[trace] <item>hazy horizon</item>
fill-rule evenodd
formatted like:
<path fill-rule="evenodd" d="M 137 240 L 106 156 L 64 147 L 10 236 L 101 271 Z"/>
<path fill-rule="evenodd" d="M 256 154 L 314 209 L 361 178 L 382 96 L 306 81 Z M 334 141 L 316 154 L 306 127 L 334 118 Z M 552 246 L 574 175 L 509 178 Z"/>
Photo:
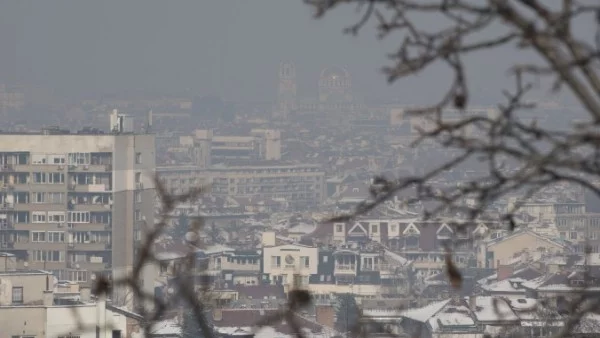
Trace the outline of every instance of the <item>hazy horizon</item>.
<path fill-rule="evenodd" d="M 359 19 L 353 7 L 340 8 L 323 20 L 313 20 L 311 9 L 301 1 L 260 0 L 252 1 L 184 0 L 172 2 L 152 0 L 110 1 L 79 1 L 57 0 L 52 2 L 16 1 L 0 3 L 0 42 L 4 47 L 0 53 L 0 83 L 19 83 L 51 89 L 59 95 L 67 97 L 96 97 L 109 93 L 132 90 L 199 96 L 217 94 L 228 100 L 249 101 L 273 100 L 276 94 L 277 68 L 280 61 L 291 60 L 296 63 L 300 97 L 313 95 L 321 68 L 336 64 L 346 67 L 352 75 L 354 92 L 357 97 L 391 100 L 396 99 L 408 103 L 430 103 L 432 95 L 443 92 L 450 81 L 449 72 L 437 67 L 417 77 L 413 77 L 389 86 L 379 68 L 387 63 L 386 56 L 397 47 L 393 40 L 378 42 L 372 24 L 357 37 L 342 34 L 343 29 Z M 501 97 L 500 91 L 512 83 L 503 67 L 498 67 L 495 59 L 506 57 L 494 52 L 492 59 L 484 56 L 471 62 L 469 73 L 478 75 L 470 80 L 472 103 L 477 104 L 491 104 Z"/>

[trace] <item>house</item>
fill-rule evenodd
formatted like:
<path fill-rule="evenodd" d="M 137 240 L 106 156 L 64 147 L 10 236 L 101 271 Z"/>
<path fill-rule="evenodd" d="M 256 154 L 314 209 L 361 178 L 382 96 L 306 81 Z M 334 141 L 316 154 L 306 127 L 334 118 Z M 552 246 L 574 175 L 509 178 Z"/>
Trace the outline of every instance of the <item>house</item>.
<path fill-rule="evenodd" d="M 453 254 L 454 261 L 459 267 L 476 266 L 476 258 L 475 254 L 477 239 L 487 233 L 489 229 L 497 228 L 497 224 L 492 222 L 481 222 L 462 224 L 455 222 L 442 220 L 428 221 L 421 221 L 413 219 L 384 218 L 376 219 L 365 219 L 348 222 L 334 222 L 323 224 L 312 233 L 305 237 L 315 242 L 336 244 L 345 243 L 354 243 L 363 244 L 371 241 L 380 243 L 412 262 L 414 269 L 425 271 L 432 274 L 442 272 L 445 264 L 446 251 L 445 246 L 451 238 L 468 239 L 460 242 L 454 249 Z"/>
<path fill-rule="evenodd" d="M 488 268 L 494 268 L 500 264 L 505 264 L 511 261 L 516 254 L 523 251 L 535 252 L 537 251 L 545 253 L 564 253 L 569 251 L 567 244 L 559 240 L 543 236 L 527 229 L 523 229 L 514 232 L 510 235 L 488 240 L 480 244 L 479 253 L 477 259 L 479 265 Z"/>
<path fill-rule="evenodd" d="M 263 234 L 263 244 L 261 264 L 262 282 L 264 283 L 281 284 L 288 288 L 295 286 L 308 285 L 310 276 L 317 273 L 318 257 L 318 248 L 310 246 L 298 244 L 294 244 L 276 245 L 274 233 L 268 232 Z"/>
<path fill-rule="evenodd" d="M 273 337 L 289 335 L 294 335 L 294 329 L 283 319 L 270 320 L 267 326 L 261 328 L 256 326 L 262 321 L 266 319 L 275 317 L 280 311 L 280 309 L 242 309 L 238 308 L 220 309 L 214 309 L 212 316 L 212 322 L 214 329 L 220 337 L 226 338 L 233 337 L 239 338 L 240 337 Z M 332 337 L 337 334 L 334 330 L 325 325 L 318 323 L 324 321 L 319 319 L 315 321 L 309 319 L 297 313 L 293 313 L 292 318 L 303 330 L 303 336 L 309 338 L 321 338 Z"/>

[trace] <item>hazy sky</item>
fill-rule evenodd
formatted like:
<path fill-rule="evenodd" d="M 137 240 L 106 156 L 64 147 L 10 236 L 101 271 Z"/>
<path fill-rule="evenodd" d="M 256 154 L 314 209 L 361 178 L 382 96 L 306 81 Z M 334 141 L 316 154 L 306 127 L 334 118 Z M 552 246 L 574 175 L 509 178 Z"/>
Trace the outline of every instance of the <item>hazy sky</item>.
<path fill-rule="evenodd" d="M 342 34 L 342 29 L 357 19 L 353 8 L 337 10 L 334 15 L 319 21 L 313 19 L 309 8 L 299 0 L 178 0 L 174 1 L 152 0 L 52 0 L 44 1 L 22 0 L 0 1 L 0 81 L 9 82 L 15 78 L 22 83 L 54 88 L 60 94 L 93 96 L 130 89 L 181 93 L 187 90 L 193 95 L 199 95 L 224 92 L 227 100 L 272 100 L 275 95 L 277 66 L 281 60 L 288 59 L 296 61 L 301 93 L 313 94 L 320 69 L 333 63 L 345 66 L 352 73 L 355 92 L 366 97 L 400 98 L 408 103 L 418 103 L 431 98 L 432 92 L 440 92 L 449 80 L 448 73 L 435 69 L 416 78 L 389 86 L 379 69 L 386 62 L 385 55 L 393 51 L 394 41 L 378 42 L 372 30 L 364 32 L 357 38 Z M 505 68 L 498 67 L 498 61 L 508 55 L 489 54 L 472 63 L 471 79 L 474 101 L 485 103 L 499 95 L 499 89 L 507 83 Z"/>

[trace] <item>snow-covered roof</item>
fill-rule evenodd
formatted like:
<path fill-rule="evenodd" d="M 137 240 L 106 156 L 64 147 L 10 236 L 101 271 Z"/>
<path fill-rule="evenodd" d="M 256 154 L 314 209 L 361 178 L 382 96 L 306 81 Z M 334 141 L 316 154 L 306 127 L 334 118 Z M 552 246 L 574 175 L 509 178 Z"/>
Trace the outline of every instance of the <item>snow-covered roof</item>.
<path fill-rule="evenodd" d="M 435 315 L 435 314 L 441 310 L 449 303 L 451 299 L 447 299 L 439 302 L 432 303 L 424 307 L 406 310 L 401 312 L 401 316 L 413 320 L 425 323 L 429 319 Z"/>
<path fill-rule="evenodd" d="M 203 252 L 208 255 L 212 254 L 225 252 L 230 251 L 235 251 L 235 249 L 233 248 L 218 244 L 214 245 L 199 249 L 198 251 Z"/>
<path fill-rule="evenodd" d="M 411 262 L 407 259 L 398 254 L 395 253 L 387 249 L 385 249 L 385 256 L 386 256 L 394 260 L 403 266 Z"/>
<path fill-rule="evenodd" d="M 482 289 L 489 292 L 506 293 L 525 293 L 525 289 L 516 287 L 515 282 L 525 282 L 526 280 L 519 278 L 512 278 L 496 282 L 486 285 L 481 285 Z"/>
<path fill-rule="evenodd" d="M 151 330 L 151 334 L 156 335 L 181 335 L 181 326 L 177 321 L 170 319 L 172 320 L 165 320 L 157 322 L 153 325 Z"/>
<path fill-rule="evenodd" d="M 475 316 L 478 321 L 486 322 L 501 321 L 516 321 L 520 319 L 513 311 L 508 303 L 502 299 L 489 296 L 478 296 L 474 298 L 475 304 L 475 309 L 472 309 Z"/>

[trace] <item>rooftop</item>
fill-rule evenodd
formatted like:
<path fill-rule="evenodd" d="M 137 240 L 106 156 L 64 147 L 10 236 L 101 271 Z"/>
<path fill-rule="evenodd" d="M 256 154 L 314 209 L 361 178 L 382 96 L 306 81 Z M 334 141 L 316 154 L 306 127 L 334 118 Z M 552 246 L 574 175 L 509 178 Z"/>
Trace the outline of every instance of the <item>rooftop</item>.
<path fill-rule="evenodd" d="M 287 168 L 321 168 L 321 166 L 317 164 L 301 164 L 289 162 L 273 160 L 242 160 L 238 161 L 229 161 L 225 163 L 221 163 L 213 165 L 209 170 L 225 170 L 229 169 L 234 170 L 246 168 L 266 169 Z"/>
<path fill-rule="evenodd" d="M 8 276 L 12 275 L 16 276 L 23 275 L 47 275 L 52 274 L 51 272 L 43 270 L 27 269 L 17 269 L 19 270 L 5 271 L 0 271 L 0 275 Z"/>

